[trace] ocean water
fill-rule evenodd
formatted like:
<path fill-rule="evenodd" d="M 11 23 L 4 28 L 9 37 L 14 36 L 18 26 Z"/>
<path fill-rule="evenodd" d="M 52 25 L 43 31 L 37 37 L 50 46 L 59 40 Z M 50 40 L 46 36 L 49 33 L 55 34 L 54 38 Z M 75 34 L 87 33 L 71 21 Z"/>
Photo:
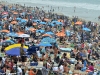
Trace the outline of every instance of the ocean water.
<path fill-rule="evenodd" d="M 36 6 L 40 7 L 43 6 L 45 11 L 46 9 L 47 11 L 51 9 L 51 8 L 55 10 L 56 13 L 63 13 L 65 15 L 70 16 L 68 17 L 77 16 L 80 18 L 90 21 L 99 22 L 98 20 L 98 16 L 100 16 L 100 0 L 0 0 L 3 1 L 7 1 L 11 3 L 16 3 L 24 5 L 25 4 L 27 6 Z M 74 11 L 75 9 L 75 13 Z M 47 7 L 48 6 L 50 7 Z"/>

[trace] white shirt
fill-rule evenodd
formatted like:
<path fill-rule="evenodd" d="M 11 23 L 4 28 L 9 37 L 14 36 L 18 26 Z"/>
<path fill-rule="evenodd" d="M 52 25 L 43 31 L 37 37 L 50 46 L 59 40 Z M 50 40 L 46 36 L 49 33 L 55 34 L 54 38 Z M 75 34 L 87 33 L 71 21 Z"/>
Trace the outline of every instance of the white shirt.
<path fill-rule="evenodd" d="M 58 67 L 53 67 L 53 71 L 58 71 Z"/>
<path fill-rule="evenodd" d="M 36 52 L 39 58 L 41 55 L 39 50 L 37 51 Z"/>
<path fill-rule="evenodd" d="M 62 64 L 59 68 L 60 69 L 60 73 L 63 73 L 64 72 L 64 68 Z"/>
<path fill-rule="evenodd" d="M 19 66 L 18 69 L 18 75 L 22 75 L 22 70 Z"/>

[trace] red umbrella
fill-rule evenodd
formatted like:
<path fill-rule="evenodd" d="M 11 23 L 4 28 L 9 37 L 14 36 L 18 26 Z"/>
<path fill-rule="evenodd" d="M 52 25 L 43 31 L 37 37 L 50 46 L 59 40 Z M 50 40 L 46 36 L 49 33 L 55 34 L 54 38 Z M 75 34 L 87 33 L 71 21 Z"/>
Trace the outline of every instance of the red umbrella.
<path fill-rule="evenodd" d="M 8 15 L 8 12 L 2 12 L 2 15 Z"/>

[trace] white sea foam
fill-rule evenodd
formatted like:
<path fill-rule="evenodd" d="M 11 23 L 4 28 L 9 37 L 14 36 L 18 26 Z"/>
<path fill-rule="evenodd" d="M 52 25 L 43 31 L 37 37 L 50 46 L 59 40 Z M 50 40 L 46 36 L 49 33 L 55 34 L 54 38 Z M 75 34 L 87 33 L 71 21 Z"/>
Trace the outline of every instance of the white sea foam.
<path fill-rule="evenodd" d="M 59 2 L 59 1 L 54 1 L 54 0 L 50 1 L 50 0 L 5 0 L 5 1 L 8 1 L 8 2 L 35 3 L 35 4 L 42 4 L 42 5 L 57 6 L 58 7 L 59 6 L 59 7 L 76 7 L 77 8 L 91 9 L 91 10 L 100 10 L 100 5 L 99 4 L 89 4 L 89 3 L 77 3 L 77 2 L 76 3 L 73 3 L 73 2 L 68 2 L 66 1 L 66 2 L 62 2 L 61 1 Z M 4 1 L 4 0 L 3 0 Z"/>

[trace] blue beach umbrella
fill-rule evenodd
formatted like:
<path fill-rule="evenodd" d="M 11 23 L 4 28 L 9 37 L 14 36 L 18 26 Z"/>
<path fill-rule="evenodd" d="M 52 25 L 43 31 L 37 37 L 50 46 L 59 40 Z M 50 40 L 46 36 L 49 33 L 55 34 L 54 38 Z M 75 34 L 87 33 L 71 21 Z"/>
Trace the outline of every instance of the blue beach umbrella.
<path fill-rule="evenodd" d="M 15 37 L 19 37 L 17 36 L 19 35 L 13 32 L 12 33 L 8 33 L 7 36 Z"/>
<path fill-rule="evenodd" d="M 40 42 L 39 46 L 52 46 L 50 43 L 46 42 Z"/>
<path fill-rule="evenodd" d="M 16 20 L 21 21 L 21 18 L 16 18 Z"/>
<path fill-rule="evenodd" d="M 90 31 L 92 30 L 88 28 L 84 28 L 82 30 L 86 31 Z"/>
<path fill-rule="evenodd" d="M 36 30 L 36 32 L 38 32 L 42 33 L 46 30 L 38 29 L 40 30 Z"/>
<path fill-rule="evenodd" d="M 72 49 L 73 48 L 60 48 L 61 51 L 70 52 Z"/>
<path fill-rule="evenodd" d="M 45 22 L 41 22 L 38 24 L 42 24 L 45 25 L 47 23 Z"/>
<path fill-rule="evenodd" d="M 12 45 L 11 45 L 5 48 L 5 53 L 8 55 L 16 56 L 20 56 L 20 50 L 21 44 L 14 44 Z M 23 50 L 26 52 L 28 48 L 27 46 L 23 46 Z"/>
<path fill-rule="evenodd" d="M 45 42 L 54 43 L 57 41 L 55 39 L 48 37 L 46 37 L 42 39 L 41 42 Z"/>
<path fill-rule="evenodd" d="M 53 35 L 54 33 L 50 31 L 45 33 L 46 34 L 48 34 Z"/>
<path fill-rule="evenodd" d="M 21 23 L 23 23 L 28 22 L 24 19 L 21 19 Z"/>

